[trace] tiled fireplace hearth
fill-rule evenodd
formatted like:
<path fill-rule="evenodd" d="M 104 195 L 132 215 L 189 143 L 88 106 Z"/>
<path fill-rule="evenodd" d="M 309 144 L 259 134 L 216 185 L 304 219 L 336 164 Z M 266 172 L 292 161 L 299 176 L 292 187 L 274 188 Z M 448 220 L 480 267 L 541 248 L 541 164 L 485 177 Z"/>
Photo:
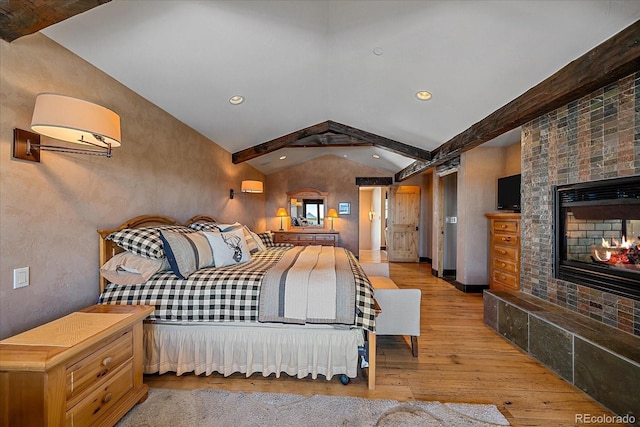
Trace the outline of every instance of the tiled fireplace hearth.
<path fill-rule="evenodd" d="M 532 121 L 522 127 L 522 186 L 520 291 L 484 291 L 485 324 L 618 414 L 630 413 L 640 420 L 640 407 L 636 396 L 640 394 L 640 272 L 637 268 L 637 246 L 622 247 L 622 234 L 627 241 L 640 238 L 640 218 L 635 212 L 639 205 L 627 210 L 629 201 L 616 200 L 592 204 L 592 191 L 580 193 L 570 191 L 607 181 L 613 187 L 631 183 L 632 190 L 640 185 L 640 71 Z M 565 211 L 558 208 L 561 198 L 556 190 L 567 190 Z M 612 209 L 606 210 L 616 204 L 623 205 Z"/>

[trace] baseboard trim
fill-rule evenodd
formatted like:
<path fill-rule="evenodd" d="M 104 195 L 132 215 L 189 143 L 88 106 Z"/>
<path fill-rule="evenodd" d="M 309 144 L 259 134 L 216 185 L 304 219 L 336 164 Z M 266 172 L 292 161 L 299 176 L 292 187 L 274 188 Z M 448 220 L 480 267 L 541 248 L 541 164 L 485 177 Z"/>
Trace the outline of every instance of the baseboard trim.
<path fill-rule="evenodd" d="M 432 264 L 432 259 L 429 257 L 419 257 L 419 262 L 422 263 L 427 263 Z"/>
<path fill-rule="evenodd" d="M 489 289 L 489 285 L 467 285 L 453 280 L 452 284 L 459 290 L 465 293 L 483 293 L 484 289 Z"/>

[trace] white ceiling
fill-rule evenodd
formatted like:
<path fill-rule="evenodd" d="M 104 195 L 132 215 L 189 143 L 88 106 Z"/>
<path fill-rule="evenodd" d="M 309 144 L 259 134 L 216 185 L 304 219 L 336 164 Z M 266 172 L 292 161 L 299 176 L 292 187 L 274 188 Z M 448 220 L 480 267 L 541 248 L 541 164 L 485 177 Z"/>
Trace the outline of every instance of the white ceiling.
<path fill-rule="evenodd" d="M 115 0 L 47 28 L 42 32 L 232 153 L 321 122 L 330 120 L 431 151 L 480 120 L 640 18 L 640 1 L 303 1 L 152 1 Z M 252 160 L 248 163 L 267 174 L 329 152 L 394 173 L 414 161 L 388 151 L 370 148 L 288 148 Z M 434 97 L 425 103 L 414 96 L 418 90 L 430 90 Z M 235 107 L 228 102 L 232 95 L 243 95 L 247 100 Z M 501 144 L 517 142 L 520 135 L 513 131 Z M 377 160 L 371 156 L 375 152 L 382 157 Z"/>

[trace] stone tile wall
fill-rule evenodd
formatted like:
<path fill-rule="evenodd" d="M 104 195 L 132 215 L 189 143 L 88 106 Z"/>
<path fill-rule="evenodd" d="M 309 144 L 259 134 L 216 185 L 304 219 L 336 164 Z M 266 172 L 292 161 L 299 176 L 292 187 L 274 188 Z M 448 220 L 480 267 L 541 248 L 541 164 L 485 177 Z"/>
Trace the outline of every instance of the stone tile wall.
<path fill-rule="evenodd" d="M 523 126 L 522 143 L 523 208 L 522 215 L 523 244 L 521 274 L 521 290 L 527 293 L 624 331 L 640 336 L 640 302 L 597 290 L 575 283 L 555 279 L 553 269 L 553 186 L 640 174 L 640 71 L 600 89 L 584 97 L 543 116 Z"/>

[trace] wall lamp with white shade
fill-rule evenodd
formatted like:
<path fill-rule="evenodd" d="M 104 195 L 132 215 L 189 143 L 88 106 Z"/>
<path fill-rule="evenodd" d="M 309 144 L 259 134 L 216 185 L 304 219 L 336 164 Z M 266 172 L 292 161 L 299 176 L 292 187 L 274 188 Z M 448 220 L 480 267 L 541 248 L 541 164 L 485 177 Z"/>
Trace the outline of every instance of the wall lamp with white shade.
<path fill-rule="evenodd" d="M 109 109 L 93 103 L 69 96 L 50 93 L 42 93 L 37 95 L 30 128 L 36 133 L 14 128 L 13 157 L 17 159 L 40 162 L 40 150 L 92 155 L 110 157 L 112 147 L 119 147 L 121 143 L 120 118 L 118 114 Z M 92 147 L 94 149 L 75 148 L 60 146 L 46 145 L 40 144 L 40 135 L 64 141 Z"/>
<path fill-rule="evenodd" d="M 241 186 L 241 193 L 263 193 L 263 189 L 264 189 L 262 181 L 250 180 L 243 180 Z M 235 194 L 233 189 L 230 189 L 230 193 L 229 198 L 234 199 Z"/>

